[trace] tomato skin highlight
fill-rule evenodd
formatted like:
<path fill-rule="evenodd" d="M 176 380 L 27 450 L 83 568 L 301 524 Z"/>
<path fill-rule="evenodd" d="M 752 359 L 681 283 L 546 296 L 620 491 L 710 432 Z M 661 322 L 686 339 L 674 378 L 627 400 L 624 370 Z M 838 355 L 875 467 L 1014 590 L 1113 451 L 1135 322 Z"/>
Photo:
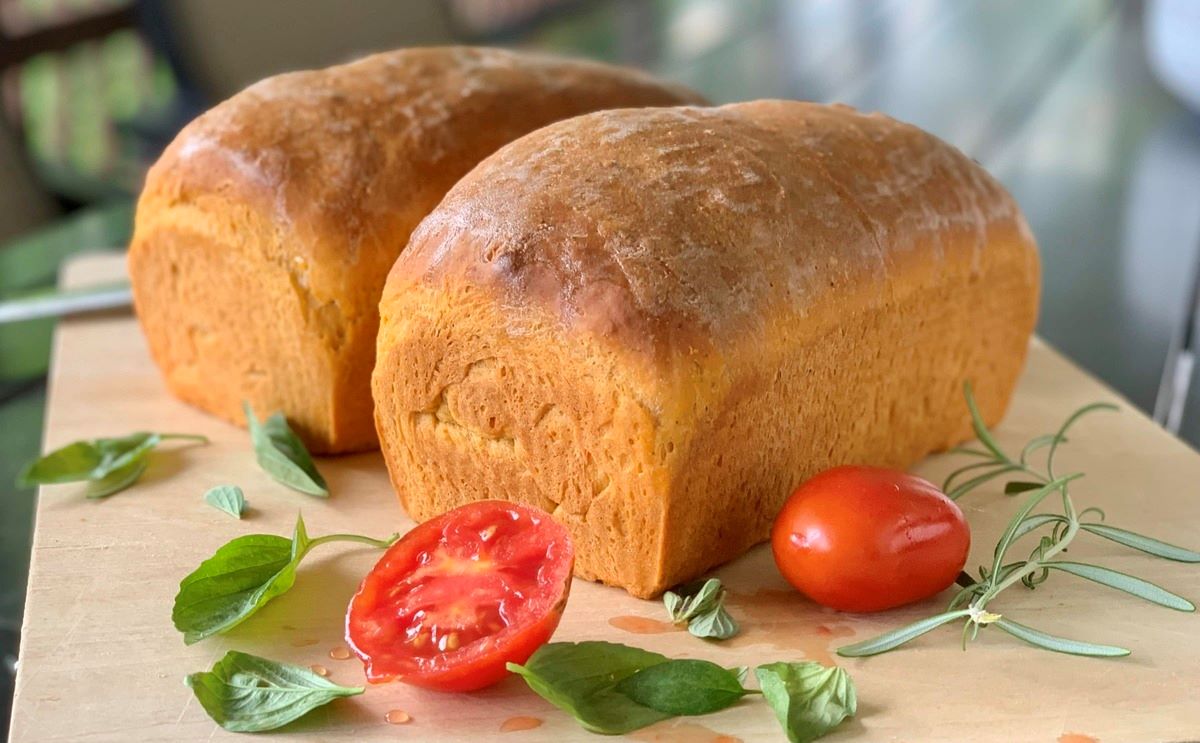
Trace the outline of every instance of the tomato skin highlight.
<path fill-rule="evenodd" d="M 844 466 L 824 471 L 801 485 L 789 498 L 774 523 L 771 538 L 772 551 L 779 570 L 792 585 L 817 603 L 846 612 L 873 612 L 894 608 L 929 597 L 952 585 L 965 564 L 970 546 L 970 531 L 960 508 L 931 483 L 908 473 L 876 467 Z"/>
<path fill-rule="evenodd" d="M 346 613 L 346 641 L 364 663 L 367 679 L 375 684 L 393 680 L 440 691 L 470 691 L 492 685 L 508 675 L 506 663 L 523 663 L 555 632 L 568 598 L 575 554 L 567 530 L 541 510 L 503 501 L 479 501 L 457 508 L 414 527 L 390 548 L 363 580 Z"/>

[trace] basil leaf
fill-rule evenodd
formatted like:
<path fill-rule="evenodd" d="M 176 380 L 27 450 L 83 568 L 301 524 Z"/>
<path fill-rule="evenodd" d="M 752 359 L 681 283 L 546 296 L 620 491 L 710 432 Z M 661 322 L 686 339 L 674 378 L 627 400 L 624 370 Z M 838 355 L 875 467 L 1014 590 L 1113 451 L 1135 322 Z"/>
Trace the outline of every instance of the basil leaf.
<path fill-rule="evenodd" d="M 252 442 L 259 465 L 278 482 L 299 492 L 320 497 L 328 497 L 329 493 L 326 482 L 320 474 L 306 448 L 289 426 L 284 416 L 277 412 L 260 423 L 249 403 L 244 401 L 243 406 Z"/>
<path fill-rule="evenodd" d="M 101 465 L 92 473 L 94 477 L 103 477 L 117 470 L 126 468 L 131 463 L 141 459 L 161 442 L 161 436 L 157 433 L 139 432 L 123 437 L 108 439 L 99 439 L 94 442 L 102 457 Z"/>
<path fill-rule="evenodd" d="M 617 691 L 641 705 L 672 715 L 702 715 L 718 711 L 734 704 L 748 693 L 740 684 L 736 673 L 706 660 L 670 660 L 642 670 L 620 681 L 616 687 Z"/>
<path fill-rule="evenodd" d="M 116 493 L 132 485 L 138 480 L 148 467 L 148 462 L 143 459 L 137 459 L 130 462 L 122 468 L 113 471 L 99 479 L 90 481 L 85 491 L 85 496 L 90 499 L 104 498 Z"/>
<path fill-rule="evenodd" d="M 717 606 L 713 611 L 693 618 L 688 625 L 688 633 L 700 638 L 721 640 L 728 639 L 736 635 L 740 627 L 723 606 Z"/>
<path fill-rule="evenodd" d="M 275 535 L 255 534 L 238 537 L 219 548 L 215 554 L 182 580 L 174 604 L 172 618 L 175 628 L 184 634 L 185 643 L 192 644 L 212 635 L 225 632 L 248 618 L 273 599 L 289 590 L 294 585 L 297 567 L 311 548 L 332 541 L 350 541 L 385 549 L 400 539 L 398 534 L 382 540 L 351 534 L 333 534 L 309 539 L 302 517 L 298 517 L 291 540 Z"/>
<path fill-rule="evenodd" d="M 346 687 L 338 685 L 304 667 L 278 662 L 231 650 L 208 671 L 189 674 L 185 681 L 209 716 L 223 728 L 232 732 L 257 732 L 276 729 L 337 698 L 359 695 L 365 691 L 362 687 Z"/>
<path fill-rule="evenodd" d="M 51 452 L 28 464 L 19 475 L 17 483 L 20 487 L 83 481 L 94 483 L 88 490 L 88 497 L 104 497 L 127 487 L 137 480 L 146 467 L 146 457 L 162 440 L 181 439 L 207 443 L 207 437 L 184 434 L 162 434 L 146 432 L 138 432 L 121 437 L 74 442 Z"/>
<path fill-rule="evenodd" d="M 624 734 L 673 716 L 638 703 L 615 689 L 620 682 L 636 673 L 668 661 L 665 656 L 637 648 L 609 642 L 590 641 L 575 643 L 550 643 L 539 648 L 524 665 L 509 663 L 507 669 L 521 676 L 532 690 L 552 704 L 569 713 L 585 728 L 597 733 Z"/>
<path fill-rule="evenodd" d="M 836 667 L 829 668 L 815 662 L 785 663 L 780 662 L 759 666 L 755 670 L 764 697 L 773 709 L 791 743 L 805 743 L 818 739 L 834 729 L 844 720 L 856 713 L 857 702 L 854 684 L 843 669 Z"/>
<path fill-rule="evenodd" d="M 294 584 L 296 567 L 302 554 L 296 547 L 297 541 L 275 535 L 253 534 L 236 538 L 218 549 L 216 553 L 181 581 L 172 612 L 172 620 L 176 629 L 184 634 L 185 643 L 190 645 L 212 635 L 224 632 L 242 622 L 275 597 L 287 591 Z M 298 533 L 302 528 L 302 521 L 298 521 Z"/>
<path fill-rule="evenodd" d="M 219 485 L 205 492 L 204 499 L 206 503 L 240 520 L 246 505 L 243 491 L 239 487 L 231 485 Z"/>
<path fill-rule="evenodd" d="M 53 451 L 26 465 L 19 475 L 17 483 L 19 487 L 31 487 L 42 484 L 50 484 L 79 481 L 89 479 L 93 470 L 99 466 L 103 456 L 91 441 L 77 441 Z"/>

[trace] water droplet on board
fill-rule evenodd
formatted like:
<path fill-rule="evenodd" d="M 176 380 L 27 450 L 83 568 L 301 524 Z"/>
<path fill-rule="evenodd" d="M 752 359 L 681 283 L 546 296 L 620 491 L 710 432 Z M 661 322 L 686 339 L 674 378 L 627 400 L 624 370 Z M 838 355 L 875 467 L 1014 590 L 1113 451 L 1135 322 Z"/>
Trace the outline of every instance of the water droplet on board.
<path fill-rule="evenodd" d="M 838 663 L 833 651 L 856 633 L 850 625 L 829 621 L 830 614 L 822 611 L 818 614 L 815 607 L 792 589 L 762 589 L 753 593 L 729 593 L 726 604 L 730 612 L 740 624 L 742 632 L 723 644 L 727 647 L 744 647 L 754 645 L 769 645 L 779 650 L 798 650 L 807 659 L 831 666 Z"/>
<path fill-rule="evenodd" d="M 527 716 L 515 716 L 504 720 L 500 726 L 500 732 L 513 732 L 533 729 L 541 726 L 544 722 L 540 718 Z"/>
<path fill-rule="evenodd" d="M 628 735 L 629 738 L 647 743 L 743 743 L 740 738 L 723 734 L 713 730 L 703 725 L 675 720 L 667 720 L 647 727 Z"/>
<path fill-rule="evenodd" d="M 310 670 L 314 673 L 320 676 L 325 677 L 329 676 L 329 671 L 325 666 L 315 664 L 310 666 Z"/>
<path fill-rule="evenodd" d="M 685 628 L 677 626 L 671 622 L 633 615 L 623 615 L 610 618 L 608 622 L 611 626 L 624 631 L 636 634 L 657 634 L 681 630 Z"/>
<path fill-rule="evenodd" d="M 350 659 L 352 655 L 350 650 L 344 646 L 338 646 L 333 648 L 329 652 L 329 657 L 335 660 L 346 660 Z"/>
<path fill-rule="evenodd" d="M 386 712 L 384 719 L 390 724 L 396 725 L 409 723 L 412 719 L 411 715 L 404 711 L 399 709 L 394 709 Z"/>

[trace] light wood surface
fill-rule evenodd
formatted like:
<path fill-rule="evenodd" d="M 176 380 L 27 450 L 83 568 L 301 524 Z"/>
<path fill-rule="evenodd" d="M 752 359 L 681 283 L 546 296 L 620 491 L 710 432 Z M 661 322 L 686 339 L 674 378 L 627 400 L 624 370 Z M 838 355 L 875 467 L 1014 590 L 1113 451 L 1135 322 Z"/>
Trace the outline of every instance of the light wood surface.
<path fill-rule="evenodd" d="M 41 490 L 11 739 L 17 741 L 182 741 L 234 738 L 211 722 L 181 682 L 186 673 L 207 668 L 230 648 L 291 662 L 324 665 L 337 683 L 362 684 L 360 663 L 329 657 L 340 646 L 345 604 L 379 553 L 335 544 L 316 550 L 302 566 L 295 588 L 229 634 L 187 647 L 170 623 L 171 604 L 180 579 L 224 542 L 242 533 L 289 533 L 300 509 L 312 535 L 349 530 L 379 536 L 411 526 L 392 494 L 380 458 L 374 454 L 321 460 L 333 497 L 323 501 L 283 489 L 257 468 L 245 433 L 171 400 L 163 389 L 132 316 L 117 314 L 63 322 L 56 340 L 45 444 L 53 448 L 73 440 L 147 430 L 202 433 L 213 439 L 209 447 L 163 447 L 140 484 L 105 501 L 87 501 L 76 485 Z M 1115 660 L 1075 658 L 1034 649 L 996 631 L 986 631 L 963 653 L 957 629 L 942 629 L 890 655 L 842 661 L 859 687 L 860 716 L 827 740 L 924 741 L 1177 741 L 1200 736 L 1200 617 L 1159 608 L 1063 574 L 1036 590 L 1011 589 L 993 608 L 1046 631 L 1133 648 L 1132 657 Z M 940 610 L 945 597 L 877 616 L 843 615 L 821 609 L 787 590 L 762 546 L 717 572 L 735 593 L 731 608 L 744 632 L 729 643 L 709 644 L 677 631 L 639 634 L 620 627 L 656 628 L 665 615 L 660 603 L 635 600 L 619 590 L 577 581 L 556 639 L 609 639 L 681 657 L 704 657 L 728 666 L 810 658 L 829 662 L 832 649 Z M 1122 411 L 1086 419 L 1061 454 L 1062 467 L 1088 472 L 1075 491 L 1078 503 L 1106 508 L 1110 522 L 1191 547 L 1200 546 L 1200 456 L 1121 401 Z M 339 700 L 272 736 L 271 740 L 555 741 L 596 739 L 514 678 L 480 694 L 444 695 L 395 684 L 371 687 L 361 697 Z M 1016 401 L 997 435 L 1009 447 L 1053 429 L 1080 403 L 1117 397 L 1041 343 L 1035 343 Z M 756 701 L 713 715 L 662 724 L 629 736 L 634 740 L 697 743 L 725 735 L 748 741 L 784 740 L 770 709 Z M 1095 538 L 1081 537 L 1072 559 L 1095 559 L 1200 600 L 1200 568 L 1154 559 Z M 993 487 L 961 500 L 974 532 L 971 567 L 984 560 L 1017 504 Z M 221 482 L 243 486 L 252 509 L 240 523 L 203 503 L 202 492 Z M 70 266 L 68 284 L 110 278 L 121 271 L 120 259 L 88 257 Z M 916 468 L 937 481 L 960 459 L 939 455 Z M 535 729 L 501 733 L 504 722 L 519 715 L 543 721 Z M 402 727 L 384 722 L 392 709 L 403 709 L 413 720 Z"/>

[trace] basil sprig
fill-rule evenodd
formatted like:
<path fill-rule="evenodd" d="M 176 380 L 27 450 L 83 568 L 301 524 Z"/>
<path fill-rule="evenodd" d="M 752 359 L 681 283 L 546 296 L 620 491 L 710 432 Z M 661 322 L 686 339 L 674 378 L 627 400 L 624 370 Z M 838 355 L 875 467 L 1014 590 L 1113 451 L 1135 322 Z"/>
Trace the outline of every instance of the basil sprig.
<path fill-rule="evenodd" d="M 176 629 L 183 633 L 185 643 L 192 644 L 212 635 L 225 632 L 244 621 L 273 599 L 289 590 L 294 585 L 297 567 L 307 553 L 321 544 L 336 541 L 351 541 L 386 549 L 398 539 L 398 534 L 382 540 L 351 534 L 330 534 L 313 539 L 308 536 L 302 517 L 298 516 L 292 539 L 266 534 L 254 534 L 238 537 L 219 548 L 215 554 L 182 580 L 174 602 L 172 620 Z"/>
<path fill-rule="evenodd" d="M 362 687 L 346 687 L 338 685 L 304 667 L 274 661 L 231 650 L 208 671 L 187 675 L 185 682 L 210 717 L 223 728 L 232 732 L 258 732 L 276 729 L 337 698 L 359 695 L 365 691 Z"/>
<path fill-rule="evenodd" d="M 686 624 L 690 634 L 702 638 L 723 640 L 733 637 L 739 630 L 739 626 L 723 606 L 726 593 L 719 579 L 712 578 L 704 581 L 696 581 L 664 593 L 663 601 L 672 622 L 676 624 Z"/>
<path fill-rule="evenodd" d="M 275 480 L 288 487 L 303 493 L 319 497 L 329 497 L 328 486 L 301 440 L 291 429 L 282 413 L 276 412 L 260 423 L 248 401 L 244 402 L 243 407 L 257 462 Z"/>
<path fill-rule="evenodd" d="M 1177 611 L 1194 612 L 1194 602 L 1143 579 L 1101 566 L 1059 559 L 1078 536 L 1085 533 L 1100 537 L 1160 558 L 1187 563 L 1200 563 L 1200 552 L 1104 524 L 1105 512 L 1095 507 L 1078 509 L 1070 490 L 1084 473 L 1062 474 L 1055 469 L 1055 457 L 1070 428 L 1083 416 L 1102 410 L 1117 410 L 1111 403 L 1092 403 L 1075 410 L 1056 431 L 1032 438 L 1016 455 L 1004 449 L 985 425 L 968 382 L 964 387 L 966 403 L 980 447 L 960 447 L 952 451 L 975 458 L 972 462 L 950 473 L 942 489 L 953 501 L 990 482 L 1007 479 L 1004 494 L 1026 496 L 994 547 L 991 564 L 979 567 L 977 577 L 963 571 L 957 581 L 960 588 L 943 612 L 869 639 L 839 648 L 837 654 L 848 657 L 868 656 L 890 651 L 945 624 L 961 622 L 962 648 L 982 630 L 992 626 L 1018 639 L 1045 650 L 1083 656 L 1114 657 L 1129 655 L 1130 649 L 1058 636 L 1022 624 L 1006 614 L 993 611 L 995 600 L 1005 591 L 1020 584 L 1032 590 L 1046 581 L 1054 571 L 1069 574 Z M 1027 558 L 1012 554 L 1018 541 L 1030 535 L 1038 538 Z M 1036 467 L 1034 454 L 1045 449 L 1044 466 Z M 1040 512 L 1046 502 L 1059 506 Z"/>
<path fill-rule="evenodd" d="M 26 465 L 19 475 L 17 482 L 18 487 L 33 487 L 38 485 L 74 482 L 87 482 L 86 496 L 90 498 L 102 498 L 123 490 L 137 481 L 147 468 L 149 453 L 160 443 L 167 440 L 180 440 L 206 444 L 209 439 L 199 435 L 145 432 L 138 432 L 120 437 L 77 441 L 48 453 Z"/>
<path fill-rule="evenodd" d="M 208 490 L 204 495 L 204 499 L 207 504 L 240 520 L 247 504 L 246 503 L 243 491 L 235 485 L 219 485 Z"/>
<path fill-rule="evenodd" d="M 742 684 L 747 670 L 743 668 L 728 669 L 704 660 L 676 660 L 642 649 L 609 642 L 594 641 L 576 643 L 550 643 L 537 650 L 524 665 L 508 664 L 509 670 L 520 675 L 534 692 L 574 717 L 587 730 L 607 734 L 623 734 L 672 717 L 710 714 L 735 704 L 744 696 L 762 694 L 792 743 L 805 743 L 819 738 L 856 713 L 855 685 L 841 668 L 828 668 L 813 662 L 765 664 L 754 670 L 762 690 L 747 689 Z"/>
<path fill-rule="evenodd" d="M 775 712 L 791 743 L 804 743 L 818 739 L 835 728 L 844 720 L 855 715 L 857 710 L 857 698 L 855 688 L 848 674 L 841 668 L 824 666 L 814 662 L 797 663 L 773 663 L 760 666 L 754 670 L 763 695 Z"/>

